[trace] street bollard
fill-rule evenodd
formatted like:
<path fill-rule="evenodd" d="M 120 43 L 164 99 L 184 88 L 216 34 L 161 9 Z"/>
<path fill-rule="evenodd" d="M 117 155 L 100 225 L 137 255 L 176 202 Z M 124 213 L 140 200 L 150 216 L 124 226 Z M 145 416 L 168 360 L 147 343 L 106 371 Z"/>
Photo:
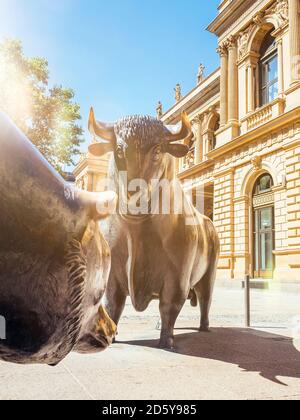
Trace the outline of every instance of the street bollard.
<path fill-rule="evenodd" d="M 247 275 L 245 278 L 245 283 L 244 287 L 245 293 L 245 319 L 246 327 L 249 328 L 251 324 L 251 311 L 250 304 L 251 306 L 250 297 L 250 275 Z"/>

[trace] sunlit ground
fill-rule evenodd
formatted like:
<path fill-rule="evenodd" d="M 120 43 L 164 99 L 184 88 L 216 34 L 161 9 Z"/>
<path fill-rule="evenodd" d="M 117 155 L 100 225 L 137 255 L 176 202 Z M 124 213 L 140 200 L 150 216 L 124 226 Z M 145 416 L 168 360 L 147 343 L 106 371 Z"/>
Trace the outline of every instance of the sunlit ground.
<path fill-rule="evenodd" d="M 157 302 L 153 302 L 144 314 L 136 314 L 128 300 L 119 328 L 118 342 L 105 352 L 97 355 L 84 356 L 75 354 L 69 355 L 65 361 L 55 368 L 40 366 L 17 366 L 0 363 L 0 399 L 22 398 L 27 399 L 71 399 L 130 400 L 135 399 L 158 400 L 183 399 L 300 399 L 300 352 L 293 337 L 294 331 L 294 321 L 299 313 L 300 288 L 298 287 L 288 292 L 264 291 L 255 290 L 251 292 L 252 310 L 252 321 L 250 329 L 244 329 L 244 296 L 242 290 L 217 287 L 215 292 L 211 315 L 212 334 L 197 333 L 199 323 L 198 308 L 193 308 L 187 303 L 178 320 L 176 327 L 176 352 L 169 352 L 157 349 L 159 332 L 156 328 L 159 319 Z"/>

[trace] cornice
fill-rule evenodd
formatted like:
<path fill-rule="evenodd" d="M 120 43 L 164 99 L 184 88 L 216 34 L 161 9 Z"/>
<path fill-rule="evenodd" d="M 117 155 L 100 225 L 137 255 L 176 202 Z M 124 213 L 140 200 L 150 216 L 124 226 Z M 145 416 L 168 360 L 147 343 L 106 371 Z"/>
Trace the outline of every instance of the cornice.
<path fill-rule="evenodd" d="M 213 21 L 207 28 L 208 31 L 219 36 L 223 32 L 224 32 L 223 28 L 225 27 L 225 29 L 232 24 L 235 20 L 235 16 L 238 11 L 240 16 L 242 14 L 253 4 L 253 0 L 237 0 L 231 2 Z M 256 0 L 256 2 L 260 0 Z"/>
<path fill-rule="evenodd" d="M 231 34 L 237 35 L 248 27 L 255 18 L 259 18 L 259 14 L 264 12 L 274 4 L 276 0 L 245 0 L 241 1 L 235 0 L 222 12 L 217 17 L 207 29 L 209 31 L 213 33 L 218 37 L 220 42 L 221 42 Z"/>
<path fill-rule="evenodd" d="M 199 164 L 195 165 L 191 168 L 179 173 L 178 176 L 179 179 L 187 179 L 187 178 L 192 176 L 212 167 L 213 167 L 215 162 L 211 160 L 207 160 L 203 162 L 202 162 Z"/>
<path fill-rule="evenodd" d="M 294 248 L 290 247 L 292 248 L 287 248 L 275 250 L 273 253 L 275 254 L 273 255 L 279 255 L 277 256 L 286 255 L 296 255 L 300 254 L 300 248 Z"/>

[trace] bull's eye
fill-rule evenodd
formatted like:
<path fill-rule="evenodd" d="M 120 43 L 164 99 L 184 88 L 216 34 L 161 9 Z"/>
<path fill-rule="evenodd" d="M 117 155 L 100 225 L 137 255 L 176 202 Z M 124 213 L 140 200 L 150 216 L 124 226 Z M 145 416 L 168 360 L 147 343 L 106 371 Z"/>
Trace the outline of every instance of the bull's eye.
<path fill-rule="evenodd" d="M 116 152 L 118 159 L 122 159 L 120 160 L 124 159 L 124 153 L 122 147 L 118 147 L 116 151 Z"/>
<path fill-rule="evenodd" d="M 158 146 L 154 148 L 153 151 L 153 160 L 157 162 L 158 161 L 160 160 L 162 152 L 162 150 L 161 146 Z"/>

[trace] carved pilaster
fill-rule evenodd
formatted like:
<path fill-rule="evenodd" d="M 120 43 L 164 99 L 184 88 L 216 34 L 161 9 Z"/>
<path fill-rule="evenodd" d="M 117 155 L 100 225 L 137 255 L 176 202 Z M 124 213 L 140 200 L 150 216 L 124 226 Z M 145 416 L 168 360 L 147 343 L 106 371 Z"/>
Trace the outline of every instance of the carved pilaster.
<path fill-rule="evenodd" d="M 237 55 L 237 42 L 235 36 L 230 36 L 227 41 L 228 47 L 228 120 L 230 123 L 237 122 L 238 118 L 238 78 Z"/>
<path fill-rule="evenodd" d="M 192 124 L 194 128 L 195 132 L 196 141 L 195 144 L 195 164 L 200 164 L 203 160 L 204 151 L 203 146 L 203 137 L 202 133 L 203 129 L 203 115 L 198 115 L 192 120 Z"/>
<path fill-rule="evenodd" d="M 225 126 L 228 121 L 228 52 L 226 43 L 222 43 L 216 51 L 220 54 L 221 62 L 221 71 L 220 92 L 220 122 L 221 126 Z"/>
<path fill-rule="evenodd" d="M 300 63 L 300 39 L 299 8 L 299 0 L 289 0 L 289 16 L 290 26 L 289 30 L 290 42 L 290 48 L 291 70 L 291 84 L 298 83 L 300 79 L 300 69 L 299 71 Z"/>

